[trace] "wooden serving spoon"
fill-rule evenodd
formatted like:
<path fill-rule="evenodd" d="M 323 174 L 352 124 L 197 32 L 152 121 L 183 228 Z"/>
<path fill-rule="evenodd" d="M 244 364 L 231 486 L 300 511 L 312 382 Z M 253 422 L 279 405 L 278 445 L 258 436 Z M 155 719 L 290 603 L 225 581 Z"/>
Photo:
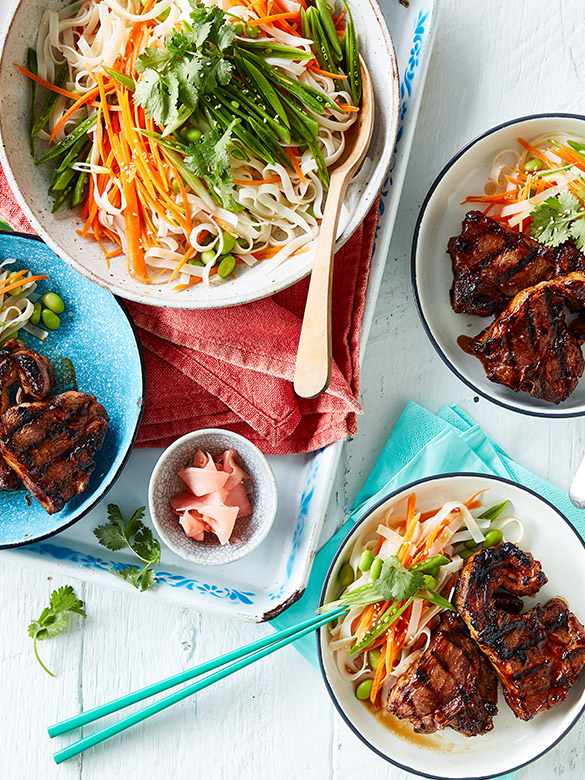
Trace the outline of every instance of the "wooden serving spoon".
<path fill-rule="evenodd" d="M 306 398 L 314 398 L 324 392 L 330 384 L 332 364 L 331 313 L 333 258 L 338 221 L 347 186 L 363 160 L 367 151 L 372 133 L 374 113 L 372 86 L 368 70 L 360 55 L 362 82 L 362 100 L 357 119 L 346 133 L 344 152 L 330 170 L 330 182 L 324 214 L 316 244 L 314 260 L 297 355 L 294 377 L 294 390 L 297 395 Z"/>

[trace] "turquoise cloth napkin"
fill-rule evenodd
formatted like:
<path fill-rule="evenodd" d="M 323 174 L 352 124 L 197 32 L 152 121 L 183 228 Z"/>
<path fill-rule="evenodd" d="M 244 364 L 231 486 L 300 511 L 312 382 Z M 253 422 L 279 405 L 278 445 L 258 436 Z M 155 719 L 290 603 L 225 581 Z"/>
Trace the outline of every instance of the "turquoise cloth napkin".
<path fill-rule="evenodd" d="M 291 626 L 314 615 L 317 608 L 320 591 L 329 565 L 338 547 L 355 522 L 383 496 L 411 482 L 428 476 L 447 473 L 470 472 L 494 474 L 511 479 L 533 490 L 553 503 L 571 522 L 581 536 L 585 537 L 585 511 L 575 508 L 566 494 L 513 461 L 497 444 L 487 437 L 480 427 L 457 406 L 445 407 L 436 415 L 411 401 L 405 409 L 358 496 L 347 521 L 316 556 L 307 588 L 301 599 L 270 623 L 277 629 Z M 309 635 L 294 643 L 294 647 L 317 668 L 318 666 L 315 635 Z M 514 775 L 501 776 L 506 779 Z"/>

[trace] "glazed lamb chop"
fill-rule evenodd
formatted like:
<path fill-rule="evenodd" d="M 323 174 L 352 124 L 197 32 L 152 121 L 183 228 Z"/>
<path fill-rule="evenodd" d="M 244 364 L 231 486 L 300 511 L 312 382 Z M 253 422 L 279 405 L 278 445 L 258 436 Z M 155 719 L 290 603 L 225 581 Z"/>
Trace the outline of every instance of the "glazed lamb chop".
<path fill-rule="evenodd" d="M 2 434 L 0 438 L 0 451 L 6 462 L 16 473 L 30 492 L 50 515 L 60 511 L 71 498 L 85 490 L 95 465 L 94 456 L 102 448 L 108 424 L 108 416 L 103 406 L 97 402 L 95 396 L 75 391 L 68 391 L 47 400 L 21 404 L 9 408 L 2 416 Z"/>
<path fill-rule="evenodd" d="M 577 271 L 585 270 L 585 258 L 572 243 L 566 243 L 556 248 L 550 248 L 540 244 L 532 238 L 507 227 L 478 211 L 469 211 L 462 224 L 462 232 L 448 241 L 448 252 L 451 257 L 454 281 L 451 290 L 451 305 L 455 312 L 487 316 L 499 314 L 519 292 L 540 282 Z"/>
<path fill-rule="evenodd" d="M 492 663 L 502 683 L 506 701 L 517 717 L 526 720 L 564 701 L 572 685 L 578 678 L 585 661 L 585 629 L 562 598 L 554 598 L 519 615 L 499 609 L 494 597 L 495 591 L 500 587 L 517 596 L 535 596 L 547 581 L 540 564 L 528 553 L 521 551 L 513 543 L 505 543 L 499 546 L 480 550 L 470 557 L 460 572 L 453 600 L 472 637 Z"/>
<path fill-rule="evenodd" d="M 399 679 L 391 691 L 386 705 L 387 709 L 398 717 L 410 720 L 416 732 L 428 734 L 448 726 L 467 736 L 484 734 L 493 728 L 493 717 L 497 712 L 497 677 L 490 663 L 471 638 L 461 618 L 452 611 L 441 615 L 439 626 L 433 633 L 429 647 L 409 668 Z"/>
<path fill-rule="evenodd" d="M 47 397 L 52 388 L 54 377 L 54 370 L 51 361 L 44 356 L 37 354 L 23 346 L 14 339 L 10 339 L 0 350 L 0 418 L 10 405 L 10 394 L 13 387 L 18 386 L 18 396 L 27 400 L 39 400 Z M 19 485 L 19 478 L 0 455 L 0 491 L 13 490 Z"/>
<path fill-rule="evenodd" d="M 585 303 L 585 276 L 578 271 L 569 275 L 540 283 L 519 293 L 493 323 L 476 337 L 460 336 L 457 343 L 463 350 L 479 358 L 490 380 L 507 386 L 516 391 L 526 391 L 535 397 L 557 404 L 565 400 L 575 388 L 585 368 L 581 345 L 585 331 L 579 318 L 568 326 L 564 306 L 568 302 L 575 308 Z"/>

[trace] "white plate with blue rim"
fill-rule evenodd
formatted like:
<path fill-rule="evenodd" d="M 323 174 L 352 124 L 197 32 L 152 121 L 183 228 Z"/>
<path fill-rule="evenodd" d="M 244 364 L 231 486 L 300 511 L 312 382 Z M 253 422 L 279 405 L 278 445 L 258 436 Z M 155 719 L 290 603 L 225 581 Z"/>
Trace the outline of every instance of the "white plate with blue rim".
<path fill-rule="evenodd" d="M 30 496 L 23 486 L 12 491 L 0 492 L 0 548 L 12 548 L 39 541 L 63 530 L 84 516 L 105 494 L 122 471 L 133 446 L 143 409 L 144 375 L 141 355 L 133 326 L 123 306 L 112 294 L 90 282 L 57 257 L 49 247 L 36 237 L 18 233 L 0 232 L 0 262 L 9 258 L 15 258 L 14 269 L 26 268 L 33 274 L 47 274 L 49 279 L 38 282 L 37 293 L 52 291 L 59 294 L 66 306 L 59 329 L 51 332 L 44 342 L 21 330 L 19 336 L 27 347 L 50 358 L 55 367 L 55 382 L 52 394 L 74 389 L 94 395 L 105 408 L 109 417 L 109 424 L 102 450 L 95 457 L 95 467 L 86 490 L 70 500 L 60 512 L 50 515 Z"/>
<path fill-rule="evenodd" d="M 481 736 L 467 737 L 449 728 L 427 735 L 416 734 L 407 721 L 376 716 L 366 704 L 356 698 L 353 683 L 340 675 L 333 657 L 327 650 L 328 630 L 326 626 L 319 631 L 317 641 L 320 666 L 327 689 L 340 715 L 355 734 L 378 755 L 402 769 L 424 777 L 440 780 L 485 780 L 515 771 L 537 759 L 560 741 L 572 728 L 585 710 L 585 674 L 572 686 L 565 701 L 527 721 L 517 719 L 507 705 L 500 690 L 493 730 Z M 524 609 L 557 596 L 564 597 L 581 623 L 585 622 L 585 544 L 566 518 L 549 502 L 529 489 L 500 477 L 476 474 L 454 474 L 426 478 L 405 486 L 383 498 L 359 519 L 339 547 L 326 576 L 319 604 L 333 601 L 339 594 L 338 573 L 357 537 L 368 528 L 373 534 L 390 506 L 398 512 L 405 510 L 407 497 L 414 491 L 418 511 L 425 513 L 451 500 L 464 502 L 480 490 L 488 489 L 481 499 L 488 507 L 507 500 L 511 502 L 505 512 L 520 519 L 525 530 L 518 545 L 540 562 L 548 580 L 534 599 L 524 599 Z"/>
<path fill-rule="evenodd" d="M 412 277 L 416 302 L 423 326 L 439 355 L 450 369 L 473 390 L 487 399 L 507 409 L 541 417 L 569 417 L 585 415 L 585 381 L 581 380 L 572 394 L 563 402 L 557 405 L 493 382 L 487 378 L 482 363 L 475 356 L 465 353 L 457 344 L 458 335 L 475 336 L 491 323 L 493 319 L 456 313 L 451 309 L 449 293 L 453 278 L 447 246 L 450 237 L 459 235 L 465 214 L 481 204 L 463 204 L 466 197 L 483 192 L 495 156 L 502 150 L 520 148 L 518 137 L 530 140 L 545 134 L 552 138 L 562 132 L 580 139 L 585 138 L 585 116 L 568 114 L 541 114 L 514 119 L 490 129 L 472 141 L 454 156 L 438 175 L 423 202 L 415 230 L 412 249 Z"/>

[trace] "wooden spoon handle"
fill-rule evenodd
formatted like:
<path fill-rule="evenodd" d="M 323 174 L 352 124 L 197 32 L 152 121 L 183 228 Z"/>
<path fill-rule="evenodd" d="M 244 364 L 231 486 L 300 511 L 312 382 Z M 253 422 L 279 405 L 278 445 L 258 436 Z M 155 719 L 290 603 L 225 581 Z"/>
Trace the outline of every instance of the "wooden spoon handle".
<path fill-rule="evenodd" d="M 324 215 L 315 250 L 315 255 L 303 320 L 294 374 L 294 390 L 299 397 L 314 398 L 326 390 L 330 383 L 332 362 L 331 325 L 332 274 L 335 242 L 339 217 L 348 180 L 348 176 L 332 174 Z"/>

